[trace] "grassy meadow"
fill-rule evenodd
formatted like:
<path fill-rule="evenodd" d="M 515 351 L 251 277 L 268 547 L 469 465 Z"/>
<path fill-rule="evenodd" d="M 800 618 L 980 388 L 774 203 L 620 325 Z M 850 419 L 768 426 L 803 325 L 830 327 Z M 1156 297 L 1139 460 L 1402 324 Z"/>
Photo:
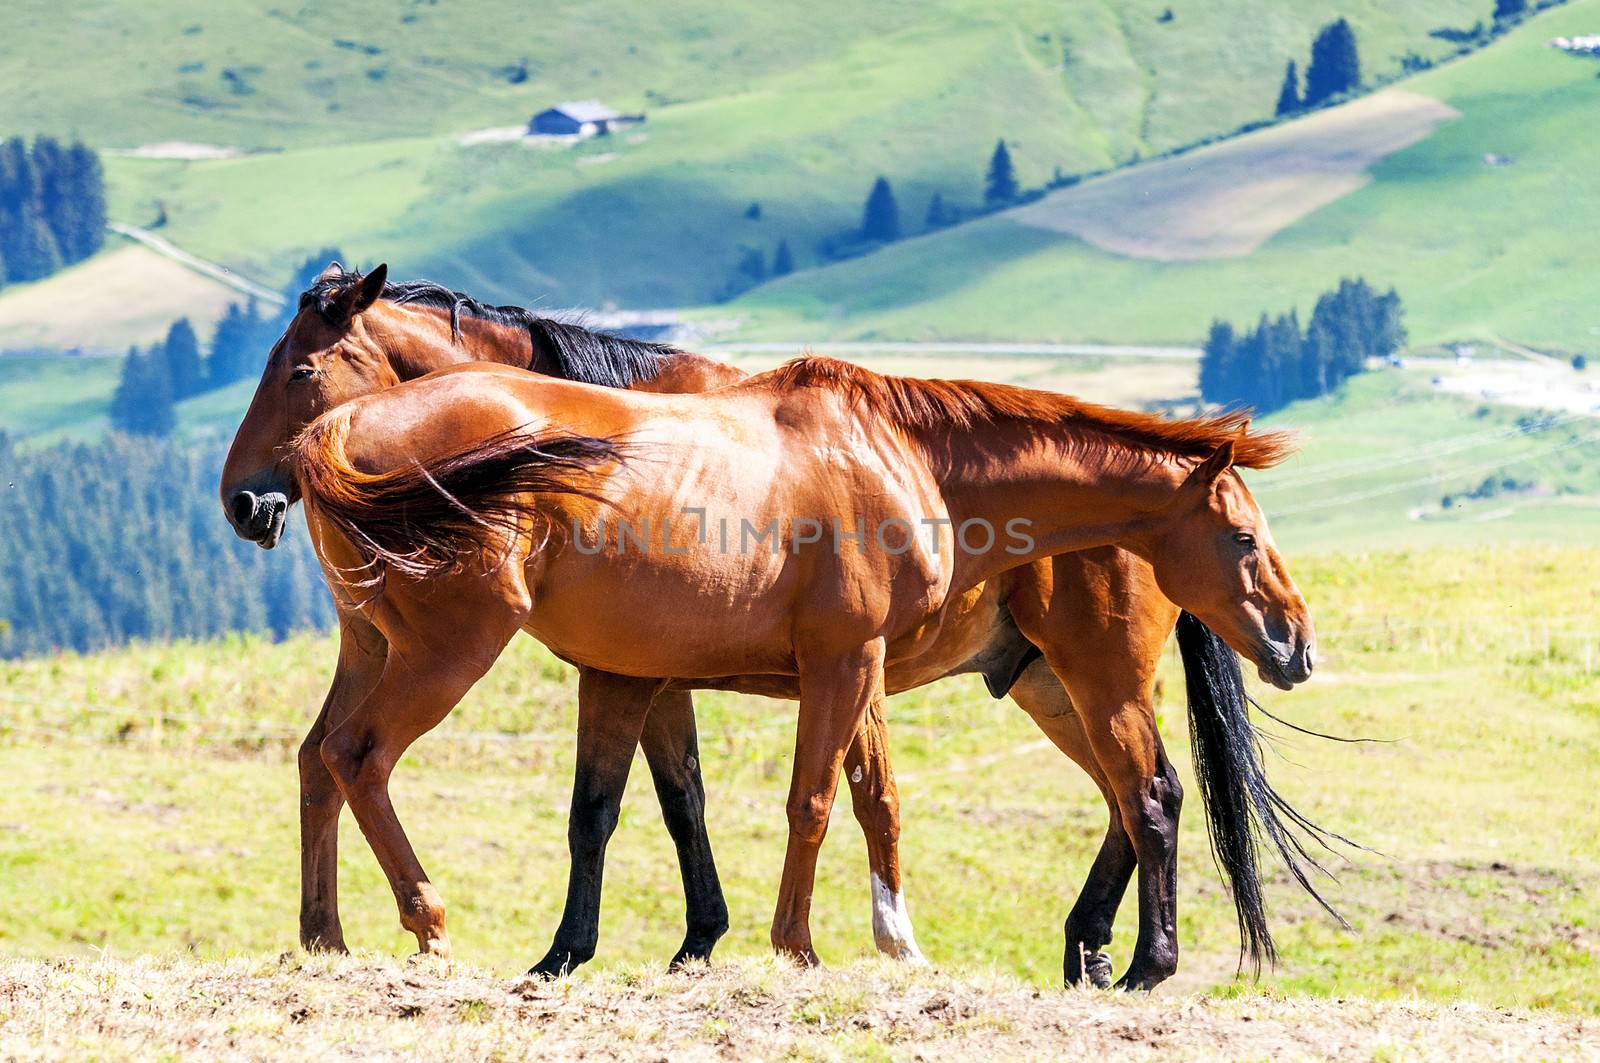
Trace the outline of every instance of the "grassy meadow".
<path fill-rule="evenodd" d="M 27 0 L 7 13 L 10 47 L 0 58 L 0 108 L 30 132 L 76 133 L 105 150 L 195 140 L 246 152 L 234 158 L 191 160 L 107 156 L 112 218 L 144 226 L 165 212 L 164 236 L 186 250 L 274 284 L 309 252 L 333 243 L 361 262 L 387 258 L 401 276 L 429 275 L 495 300 L 548 305 L 691 305 L 722 296 L 745 248 L 771 253 L 786 238 L 803 268 L 817 263 L 817 242 L 856 228 L 869 184 L 880 172 L 893 179 L 907 232 L 919 231 L 933 191 L 955 207 L 979 203 L 983 169 L 997 137 L 1009 140 L 1023 185 L 1039 187 L 1054 173 L 1098 172 L 1270 115 L 1287 57 L 1304 59 L 1315 30 L 1331 16 L 1325 5 L 1238 0 L 1200 5 L 1146 0 L 1112 6 L 946 0 L 935 3 L 768 5 L 736 10 L 699 0 L 662 9 L 634 0 L 594 5 L 311 4 L 265 12 L 246 0 L 224 0 L 199 11 L 163 0 L 130 11 L 106 0 L 72 8 Z M 1406 54 L 1438 59 L 1455 46 L 1429 33 L 1482 18 L 1480 0 L 1417 0 L 1402 7 L 1355 0 L 1339 10 L 1357 26 L 1368 76 L 1396 76 Z M 519 125 L 550 103 L 592 97 L 649 115 L 647 124 L 573 148 L 461 142 L 466 133 Z M 113 349 L 149 337 L 132 321 L 116 337 L 90 336 Z M 69 56 L 101 55 L 91 78 Z M 763 206 L 759 220 L 742 217 L 751 201 Z"/>
<path fill-rule="evenodd" d="M 466 1058 L 607 1051 L 631 1056 L 1274 1058 L 1600 1054 L 1600 474 L 1595 277 L 1600 246 L 1590 235 L 1600 64 L 1546 47 L 1549 37 L 1600 31 L 1600 0 L 1571 0 L 1470 56 L 1400 77 L 1456 50 L 1449 33 L 1489 17 L 1493 0 L 1165 1 L 1062 5 L 1033 0 L 745 5 L 686 3 L 208 3 L 16 0 L 0 57 L 0 134 L 78 136 L 104 152 L 111 215 L 252 279 L 274 286 L 316 248 L 532 307 L 679 307 L 740 367 L 766 369 L 815 340 L 972 344 L 851 353 L 880 372 L 1003 381 L 1182 415 L 1199 409 L 1193 352 L 1066 354 L 984 350 L 982 342 L 1194 346 L 1216 316 L 1241 324 L 1311 302 L 1347 274 L 1399 289 L 1408 314 L 1408 364 L 1354 376 L 1337 394 L 1277 411 L 1259 424 L 1299 431 L 1303 449 L 1281 468 L 1246 474 L 1316 616 L 1318 674 L 1290 694 L 1250 683 L 1265 710 L 1334 742 L 1262 718 L 1272 781 L 1308 817 L 1369 847 L 1331 855 L 1326 894 L 1354 926 L 1341 930 L 1273 864 L 1266 898 L 1282 961 L 1256 978 L 1240 971 L 1233 909 L 1213 863 L 1191 766 L 1180 661 L 1170 647 L 1162 666 L 1160 726 L 1191 797 L 1181 826 L 1180 974 L 1150 999 L 1059 989 L 1063 923 L 1106 828 L 1100 793 L 1015 707 L 964 676 L 890 700 L 908 906 L 932 972 L 895 967 L 874 957 L 864 848 L 845 797 L 823 851 L 811 919 L 826 971 L 795 973 L 769 957 L 768 927 L 782 864 L 795 706 L 716 692 L 697 696 L 710 826 L 733 922 L 710 970 L 661 973 L 682 935 L 682 884 L 641 757 L 609 852 L 599 956 L 572 980 L 530 987 L 514 981 L 549 944 L 565 889 L 576 701 L 575 670 L 521 638 L 448 720 L 408 753 L 391 787 L 397 809 L 448 910 L 456 963 L 411 962 L 389 890 L 351 816 L 341 823 L 340 896 L 351 959 L 298 953 L 297 749 L 335 664 L 332 634 L 248 635 L 0 661 L 0 1058 L 90 1057 L 384 1055 Z M 103 437 L 124 351 L 188 313 L 203 338 L 235 291 L 119 238 L 94 258 L 41 282 L 0 289 L 0 433 L 27 448 Z M 1355 25 L 1366 82 L 1397 80 L 1392 92 L 1162 162 L 1141 161 L 1269 116 L 1289 57 L 1303 65 L 1316 28 L 1342 15 Z M 924 235 L 929 197 L 972 208 L 996 138 L 1006 138 L 1025 188 L 1061 173 L 1110 172 L 1025 207 Z M 555 102 L 593 97 L 649 120 L 575 145 L 486 137 Z M 830 266 L 819 245 L 854 229 L 877 175 L 892 179 L 908 239 Z M 178 403 L 177 435 L 188 442 L 231 436 L 256 386 L 249 380 Z M 724 303 L 741 256 L 783 240 L 800 268 Z M 127 150 L 173 142 L 230 149 L 227 158 L 142 157 Z M 1130 898 L 1109 951 L 1122 972 L 1137 924 Z M 1280 198 L 1240 204 L 1243 173 Z M 1477 343 L 1476 362 L 1456 364 L 1454 342 Z"/>
<path fill-rule="evenodd" d="M 1461 113 L 1424 139 L 1372 166 L 1371 182 L 1283 228 L 1248 256 L 1177 262 L 1120 256 L 1021 220 L 1049 202 L 889 247 L 876 255 L 772 282 L 734 304 L 749 312 L 748 336 L 790 336 L 819 330 L 834 338 L 977 339 L 1026 335 L 1037 339 L 1130 342 L 1193 341 L 1215 316 L 1248 323 L 1262 313 L 1298 307 L 1304 321 L 1317 294 L 1356 273 L 1402 292 L 1414 343 L 1506 337 L 1525 343 L 1593 354 L 1600 346 L 1600 326 L 1588 280 L 1600 266 L 1594 241 L 1580 238 L 1573 225 L 1591 209 L 1581 190 L 1600 162 L 1589 128 L 1600 93 L 1600 64 L 1547 47 L 1550 37 L 1592 33 L 1600 10 L 1597 0 L 1578 0 L 1535 17 L 1485 50 L 1402 81 L 1404 91 L 1433 97 Z M 1158 183 L 1164 171 L 1158 166 L 1115 175 L 1136 199 L 1142 172 Z M 1054 193 L 1068 203 L 1091 190 L 1087 187 Z M 1298 164 L 1289 158 L 1283 172 L 1293 176 Z"/>
<path fill-rule="evenodd" d="M 1343 932 L 1276 874 L 1268 897 L 1284 959 L 1258 983 L 1235 980 L 1236 940 L 1230 905 L 1211 866 L 1199 807 L 1184 816 L 1180 936 L 1185 956 L 1171 991 L 1413 999 L 1600 1012 L 1594 985 L 1600 950 L 1600 841 L 1573 804 L 1600 782 L 1600 554 L 1593 547 L 1296 554 L 1294 567 L 1316 614 L 1324 662 L 1310 685 L 1292 694 L 1257 691 L 1268 710 L 1309 728 L 1377 741 L 1346 745 L 1284 733 L 1270 768 L 1283 792 L 1309 815 L 1378 851 L 1334 861 L 1330 896 L 1357 928 Z M 249 638 L 0 663 L 0 770 L 9 781 L 0 835 L 0 950 L 13 955 L 170 954 L 215 958 L 293 950 L 297 907 L 296 742 L 318 705 L 333 659 L 333 642 L 319 635 L 273 645 Z M 1060 926 L 1105 826 L 1098 793 L 1009 703 L 991 701 L 976 681 L 959 679 L 892 699 L 889 723 L 903 794 L 908 901 L 923 947 L 936 965 L 987 969 L 1043 987 L 1060 979 Z M 572 763 L 573 673 L 530 641 L 520 639 L 452 717 L 417 745 L 394 776 L 395 803 L 448 906 L 459 961 L 510 977 L 538 958 L 554 927 L 565 882 L 565 815 Z M 698 702 L 711 829 L 734 918 L 720 957 L 761 957 L 781 863 L 793 706 L 730 695 L 703 695 Z M 591 977 L 666 961 L 681 936 L 681 886 L 641 760 L 610 853 L 600 953 Z M 824 848 L 813 920 L 824 961 L 845 964 L 871 953 L 863 848 L 845 805 Z M 347 816 L 340 855 L 345 926 L 352 946 L 385 955 L 410 951 L 376 864 Z M 1161 725 L 1186 782 L 1189 770 L 1178 663 L 1166 661 Z M 1130 905 L 1111 951 L 1125 963 L 1134 923 Z"/>
<path fill-rule="evenodd" d="M 1594 544 L 1600 521 L 1600 421 L 1592 415 L 1518 408 L 1442 391 L 1432 380 L 1456 371 L 1441 359 L 1420 359 L 1404 370 L 1380 370 L 1355 377 L 1329 399 L 1296 403 L 1260 422 L 1297 431 L 1302 451 L 1278 469 L 1245 474 L 1271 519 L 1275 536 L 1290 550 L 1339 550 L 1353 543 L 1383 549 L 1522 543 Z M 1580 387 L 1584 377 L 1569 373 L 1572 388 Z"/>

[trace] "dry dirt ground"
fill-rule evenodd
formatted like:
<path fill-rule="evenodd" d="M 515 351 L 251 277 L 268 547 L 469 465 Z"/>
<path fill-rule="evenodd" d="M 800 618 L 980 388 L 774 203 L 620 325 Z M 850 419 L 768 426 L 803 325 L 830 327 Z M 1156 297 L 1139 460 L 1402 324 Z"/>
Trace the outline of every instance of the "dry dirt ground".
<path fill-rule="evenodd" d="M 1164 1058 L 1600 1059 L 1600 1019 L 1455 1006 L 1242 995 L 1233 999 L 1043 991 L 986 972 L 943 973 L 867 961 L 835 970 L 795 971 L 772 961 L 743 961 L 671 975 L 618 970 L 556 983 L 526 983 L 456 966 L 290 956 L 203 963 L 182 959 L 11 961 L 0 964 L 0 1059 L 516 1059 L 541 1057 L 650 1059 L 833 1058 Z"/>
<path fill-rule="evenodd" d="M 1018 222 L 1077 236 L 1105 250 L 1132 257 L 1172 262 L 1246 256 L 1284 227 L 1369 182 L 1372 164 L 1419 141 L 1459 113 L 1436 99 L 1400 90 L 1387 90 L 1307 117 L 1146 165 L 1120 171 L 1056 193 L 1007 215 Z"/>

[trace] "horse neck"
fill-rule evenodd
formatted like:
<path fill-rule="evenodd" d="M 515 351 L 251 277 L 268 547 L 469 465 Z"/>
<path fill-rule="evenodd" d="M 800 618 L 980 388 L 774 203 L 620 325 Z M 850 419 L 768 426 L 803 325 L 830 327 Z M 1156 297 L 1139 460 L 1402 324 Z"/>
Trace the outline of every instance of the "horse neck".
<path fill-rule="evenodd" d="M 391 366 L 399 380 L 410 380 L 440 369 L 469 362 L 497 363 L 522 368 L 537 368 L 533 342 L 527 331 L 462 315 L 458 334 L 452 331 L 450 310 L 427 306 L 427 325 L 422 325 L 418 318 L 406 315 L 386 320 L 384 325 L 388 331 L 383 340 Z"/>
<path fill-rule="evenodd" d="M 1148 535 L 1160 527 L 1160 512 L 1187 474 L 1182 459 L 1135 450 L 1102 430 L 1072 424 L 1010 422 L 944 430 L 932 444 L 923 441 L 955 529 L 979 519 L 995 529 L 995 546 L 988 550 L 957 549 L 957 580 L 965 587 L 1026 562 L 1103 545 L 1120 545 L 1142 555 Z M 1008 521 L 1023 519 L 1031 550 L 1008 537 Z"/>
<path fill-rule="evenodd" d="M 389 358 L 399 380 L 413 379 L 442 368 L 471 361 L 504 364 L 559 378 L 567 378 L 560 359 L 540 342 L 530 330 L 462 315 L 458 334 L 452 333 L 449 309 L 430 307 L 432 320 L 426 337 L 407 332 L 386 344 L 391 351 L 404 351 L 402 356 Z M 669 394 L 699 393 L 736 383 L 749 376 L 745 371 L 698 353 L 670 350 L 662 355 L 659 372 L 650 379 L 636 381 L 629 390 Z"/>
<path fill-rule="evenodd" d="M 746 372 L 736 367 L 697 353 L 673 350 L 662 356 L 659 373 L 649 380 L 636 382 L 630 390 L 667 394 L 687 394 L 703 392 L 736 383 L 749 377 Z"/>

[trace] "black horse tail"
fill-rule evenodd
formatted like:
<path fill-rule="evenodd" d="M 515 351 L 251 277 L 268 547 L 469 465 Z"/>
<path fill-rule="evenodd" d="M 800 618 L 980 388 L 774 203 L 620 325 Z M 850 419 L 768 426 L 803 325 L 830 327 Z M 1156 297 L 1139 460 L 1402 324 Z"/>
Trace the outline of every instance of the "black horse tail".
<path fill-rule="evenodd" d="M 1241 941 L 1241 966 L 1247 956 L 1259 975 L 1263 962 L 1275 963 L 1276 950 L 1267 921 L 1261 883 L 1260 852 L 1264 841 L 1277 851 L 1294 880 L 1341 925 L 1350 926 L 1319 893 L 1311 881 L 1312 872 L 1332 877 L 1307 850 L 1308 841 L 1329 850 L 1335 840 L 1359 848 L 1342 837 L 1317 826 L 1292 807 L 1267 781 L 1260 755 L 1259 733 L 1248 717 L 1252 701 L 1246 692 L 1238 658 L 1229 645 L 1186 610 L 1177 622 L 1177 641 L 1185 667 L 1194 767 L 1206 814 L 1214 857 L 1233 895 Z"/>

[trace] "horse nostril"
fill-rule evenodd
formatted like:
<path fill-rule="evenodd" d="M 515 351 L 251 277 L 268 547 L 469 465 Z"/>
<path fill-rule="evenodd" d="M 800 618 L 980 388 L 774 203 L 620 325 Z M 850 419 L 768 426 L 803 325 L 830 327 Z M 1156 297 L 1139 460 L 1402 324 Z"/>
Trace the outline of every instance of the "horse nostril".
<path fill-rule="evenodd" d="M 247 491 L 239 491 L 233 495 L 230 501 L 230 514 L 236 526 L 243 528 L 248 526 L 253 519 L 258 509 L 258 500 L 254 493 Z"/>
<path fill-rule="evenodd" d="M 1314 646 L 1311 642 L 1307 642 L 1302 647 L 1298 657 L 1298 670 L 1302 679 L 1309 678 L 1314 669 L 1315 659 L 1315 651 Z"/>

